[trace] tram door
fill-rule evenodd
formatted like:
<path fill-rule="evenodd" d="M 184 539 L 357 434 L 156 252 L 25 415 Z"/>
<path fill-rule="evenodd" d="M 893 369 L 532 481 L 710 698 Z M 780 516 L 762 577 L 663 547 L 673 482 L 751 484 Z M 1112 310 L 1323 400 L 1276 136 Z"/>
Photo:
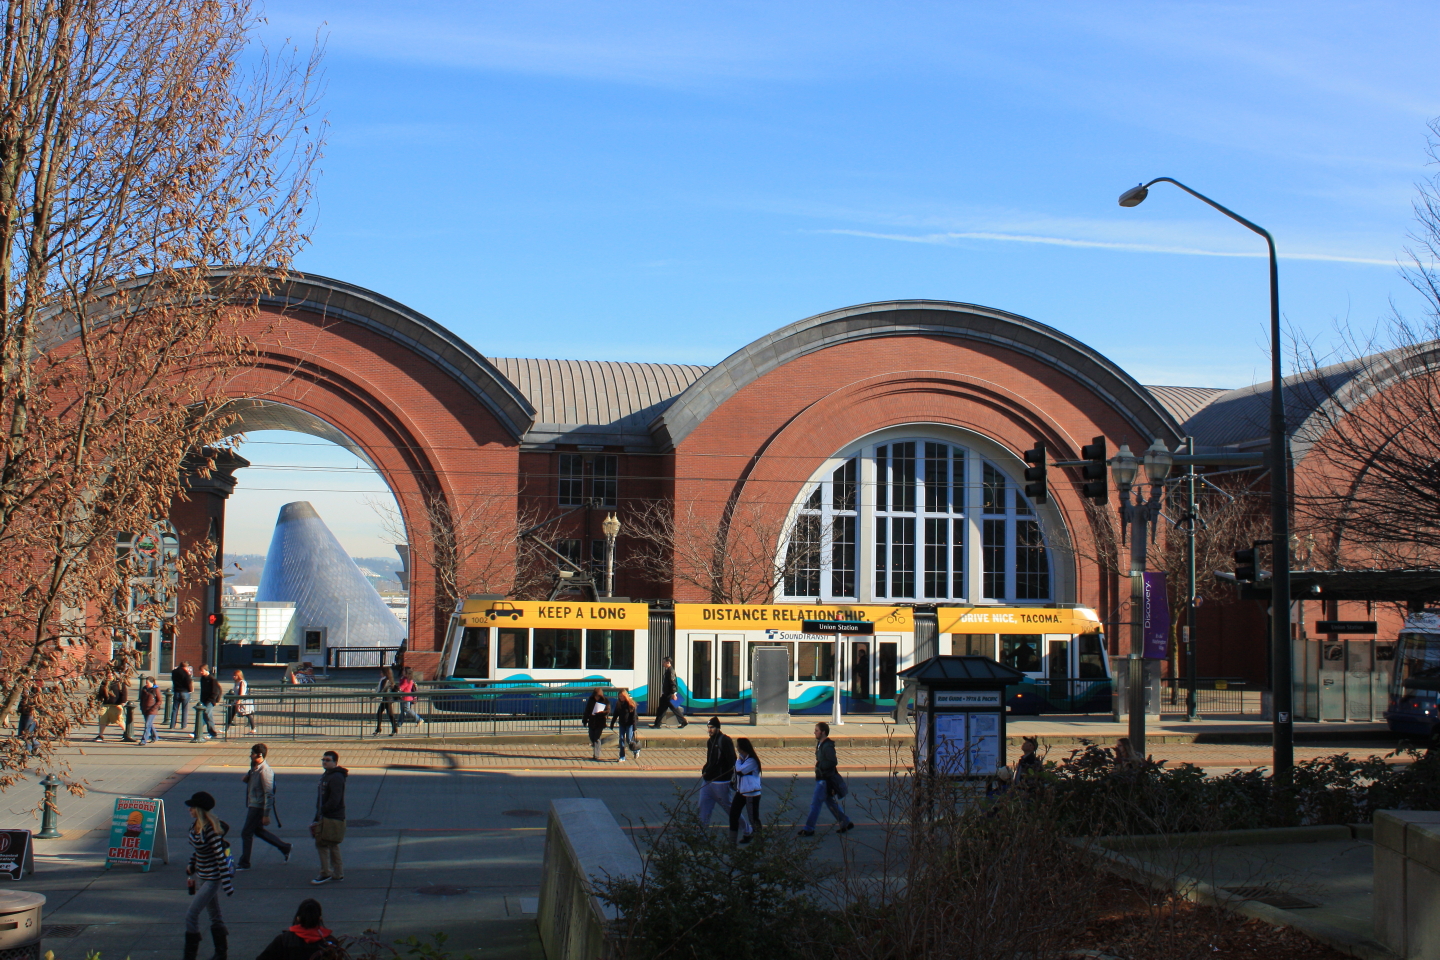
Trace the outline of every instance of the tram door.
<path fill-rule="evenodd" d="M 1069 658 L 1071 644 L 1068 638 L 1050 638 L 1047 643 L 1047 678 L 1049 682 L 1048 698 L 1053 704 L 1068 703 L 1072 696 L 1069 682 L 1071 674 Z"/>
<path fill-rule="evenodd" d="M 849 651 L 847 678 L 848 701 L 846 707 L 847 712 L 887 712 L 893 707 L 897 689 L 898 654 L 899 648 L 898 638 L 878 636 L 848 640 Z"/>
<path fill-rule="evenodd" d="M 695 709 L 720 713 L 740 713 L 749 711 L 747 705 L 740 697 L 741 675 L 741 651 L 743 636 L 739 634 L 692 634 L 690 636 L 690 706 Z"/>

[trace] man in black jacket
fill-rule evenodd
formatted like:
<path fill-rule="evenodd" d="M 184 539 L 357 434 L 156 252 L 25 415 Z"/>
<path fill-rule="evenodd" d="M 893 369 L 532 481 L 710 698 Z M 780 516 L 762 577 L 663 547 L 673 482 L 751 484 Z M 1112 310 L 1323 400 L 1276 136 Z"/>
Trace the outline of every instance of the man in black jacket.
<path fill-rule="evenodd" d="M 208 665 L 202 664 L 200 670 L 198 698 L 194 707 L 195 723 L 192 741 L 197 741 L 201 739 L 202 726 L 207 728 L 206 740 L 214 739 L 217 733 L 213 720 L 212 712 L 214 705 L 218 703 L 222 692 L 220 683 L 210 674 Z"/>
<path fill-rule="evenodd" d="M 733 794 L 731 783 L 737 758 L 732 738 L 721 732 L 721 722 L 718 716 L 712 716 L 707 725 L 709 735 L 706 758 L 701 774 L 702 781 L 699 800 L 699 815 L 702 823 L 708 826 L 714 808 L 718 804 L 727 812 L 730 808 Z M 747 817 L 742 813 L 746 834 L 751 830 Z"/>
<path fill-rule="evenodd" d="M 689 725 L 683 712 L 675 699 L 678 692 L 678 687 L 672 659 L 666 656 L 662 661 L 663 665 L 662 686 L 660 702 L 656 709 L 656 714 L 653 727 L 657 729 L 661 728 L 667 709 L 674 713 L 682 728 Z"/>
<path fill-rule="evenodd" d="M 171 672 L 173 701 L 170 728 L 174 729 L 178 725 L 182 731 L 186 724 L 188 708 L 193 688 L 193 679 L 187 662 L 182 662 Z"/>
<path fill-rule="evenodd" d="M 316 814 L 310 828 L 314 837 L 320 864 L 320 874 L 310 882 L 315 885 L 344 880 L 340 845 L 344 839 L 346 824 L 345 791 L 349 770 L 338 765 L 338 754 L 334 751 L 326 751 L 322 757 L 323 772 L 318 785 Z"/>

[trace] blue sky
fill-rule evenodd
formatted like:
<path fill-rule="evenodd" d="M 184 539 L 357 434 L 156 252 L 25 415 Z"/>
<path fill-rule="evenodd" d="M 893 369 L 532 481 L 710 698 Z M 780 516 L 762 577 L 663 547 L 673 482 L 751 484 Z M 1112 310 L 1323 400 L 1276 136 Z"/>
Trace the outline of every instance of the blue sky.
<path fill-rule="evenodd" d="M 1394 267 L 1408 243 L 1416 181 L 1426 177 L 1426 122 L 1440 113 L 1432 50 L 1440 8 L 1421 3 L 636 3 L 276 1 L 267 5 L 266 43 L 325 37 L 329 129 L 313 241 L 297 266 L 374 289 L 431 316 L 489 355 L 713 362 L 779 326 L 834 307 L 913 296 L 974 302 L 1027 315 L 1086 341 L 1148 383 L 1235 386 L 1267 377 L 1265 268 L 1261 240 L 1173 188 L 1158 187 L 1138 209 L 1118 208 L 1117 194 L 1140 180 L 1173 175 L 1271 229 L 1281 252 L 1281 305 L 1292 328 L 1327 342 L 1339 326 L 1371 327 L 1392 308 L 1421 309 Z M 381 487 L 321 448 L 253 445 L 245 453 L 259 464 L 326 467 L 325 471 L 249 471 L 231 508 L 230 547 L 267 539 L 279 502 L 307 498 L 356 529 L 336 532 L 353 552 L 372 555 L 388 549 L 356 519 L 356 496 L 329 490 Z"/>

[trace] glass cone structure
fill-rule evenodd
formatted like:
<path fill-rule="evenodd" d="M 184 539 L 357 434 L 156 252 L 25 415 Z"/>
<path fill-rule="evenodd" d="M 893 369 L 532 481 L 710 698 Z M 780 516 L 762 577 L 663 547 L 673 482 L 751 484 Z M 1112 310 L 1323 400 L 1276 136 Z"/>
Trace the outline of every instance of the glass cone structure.
<path fill-rule="evenodd" d="M 280 510 L 255 600 L 263 602 L 294 602 L 297 608 L 294 623 L 297 632 L 324 627 L 328 647 L 399 646 L 407 632 L 308 501 L 285 504 Z"/>

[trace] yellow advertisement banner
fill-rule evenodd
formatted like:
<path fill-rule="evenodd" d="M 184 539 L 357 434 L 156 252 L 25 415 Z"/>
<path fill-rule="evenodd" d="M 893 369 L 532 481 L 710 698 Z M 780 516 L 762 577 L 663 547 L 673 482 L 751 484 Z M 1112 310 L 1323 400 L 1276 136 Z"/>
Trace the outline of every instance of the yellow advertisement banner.
<path fill-rule="evenodd" d="M 460 619 L 466 627 L 498 626 L 646 630 L 648 626 L 648 604 L 639 603 L 571 602 L 541 601 L 484 601 L 466 600 L 463 606 Z"/>
<path fill-rule="evenodd" d="M 675 603 L 674 608 L 676 629 L 691 629 L 760 630 L 778 628 L 799 631 L 804 620 L 844 620 L 867 621 L 876 624 L 876 631 L 913 631 L 913 613 L 909 607 L 832 604 L 795 604 L 785 605 L 737 604 L 705 604 Z"/>
<path fill-rule="evenodd" d="M 1101 626 L 1097 614 L 1088 608 L 1076 608 L 1066 609 L 979 606 L 975 607 L 942 607 L 938 609 L 938 632 L 942 634 L 1080 634 L 1101 631 Z"/>

